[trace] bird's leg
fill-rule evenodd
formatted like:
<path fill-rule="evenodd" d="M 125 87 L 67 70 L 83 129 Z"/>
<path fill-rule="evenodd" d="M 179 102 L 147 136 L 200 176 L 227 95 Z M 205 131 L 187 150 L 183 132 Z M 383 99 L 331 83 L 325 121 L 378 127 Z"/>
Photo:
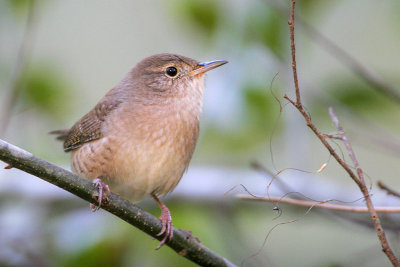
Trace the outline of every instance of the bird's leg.
<path fill-rule="evenodd" d="M 156 249 L 157 250 L 163 246 L 167 241 L 172 239 L 173 237 L 173 228 L 171 214 L 169 210 L 165 204 L 160 201 L 158 197 L 154 194 L 152 194 L 152 196 L 159 206 L 161 210 L 161 216 L 159 217 L 161 221 L 162 225 L 161 231 L 156 235 L 159 236 L 165 233 L 164 237 L 161 241 L 159 245 Z"/>
<path fill-rule="evenodd" d="M 100 178 L 96 178 L 92 181 L 98 189 L 98 202 L 99 204 L 97 206 L 93 204 L 90 204 L 90 207 L 93 212 L 97 211 L 100 208 L 103 201 L 103 194 L 105 190 L 107 192 L 105 193 L 110 193 L 110 190 L 108 185 L 103 182 Z"/>

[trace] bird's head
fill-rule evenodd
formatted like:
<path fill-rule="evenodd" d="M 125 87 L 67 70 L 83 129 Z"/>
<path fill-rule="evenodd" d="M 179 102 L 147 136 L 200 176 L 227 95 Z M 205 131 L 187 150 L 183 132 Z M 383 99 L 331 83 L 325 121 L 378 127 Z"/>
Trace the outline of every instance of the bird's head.
<path fill-rule="evenodd" d="M 199 62 L 190 58 L 174 54 L 157 54 L 144 59 L 136 65 L 128 75 L 132 81 L 133 88 L 136 94 L 144 95 L 148 97 L 157 98 L 182 97 L 187 96 L 201 94 L 204 86 L 203 84 L 204 74 L 208 71 L 227 63 L 228 61 L 220 60 L 202 63 Z"/>

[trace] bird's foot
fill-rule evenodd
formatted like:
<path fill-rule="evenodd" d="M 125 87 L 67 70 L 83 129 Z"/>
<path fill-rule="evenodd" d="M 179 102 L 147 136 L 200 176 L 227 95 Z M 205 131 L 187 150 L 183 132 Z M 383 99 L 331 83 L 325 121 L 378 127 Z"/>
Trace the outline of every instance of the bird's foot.
<path fill-rule="evenodd" d="M 10 169 L 14 168 L 10 165 L 8 165 L 3 168 L 5 169 Z"/>
<path fill-rule="evenodd" d="M 162 227 L 161 231 L 157 234 L 157 236 L 161 236 L 161 235 L 165 234 L 163 238 L 160 242 L 160 243 L 156 249 L 157 250 L 161 248 L 165 243 L 173 238 L 173 229 L 171 213 L 170 212 L 166 205 L 161 202 L 154 194 L 153 197 L 156 201 L 159 206 L 160 206 L 161 212 L 162 212 L 160 217 L 159 217 L 161 221 Z"/>
<path fill-rule="evenodd" d="M 165 234 L 164 238 L 161 241 L 156 250 L 160 249 L 165 243 L 173 238 L 173 231 L 172 218 L 169 210 L 164 204 L 162 208 L 161 207 L 162 212 L 160 218 L 162 224 L 162 228 L 160 232 L 156 235 L 159 236 Z"/>
<path fill-rule="evenodd" d="M 107 198 L 106 194 L 108 194 L 111 192 L 108 185 L 103 182 L 100 178 L 96 178 L 92 181 L 98 189 L 98 196 L 95 196 L 95 197 L 98 201 L 98 205 L 90 204 L 90 207 L 92 211 L 93 212 L 98 211 L 96 210 L 100 209 L 101 205 L 105 203 L 102 202 L 106 202 Z"/>

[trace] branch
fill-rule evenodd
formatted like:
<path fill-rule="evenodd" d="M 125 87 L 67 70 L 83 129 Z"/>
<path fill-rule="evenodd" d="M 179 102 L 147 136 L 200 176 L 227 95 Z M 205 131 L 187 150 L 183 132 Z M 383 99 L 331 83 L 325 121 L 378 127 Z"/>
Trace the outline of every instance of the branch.
<path fill-rule="evenodd" d="M 298 78 L 296 64 L 297 66 L 296 59 L 296 52 L 294 29 L 294 17 L 295 1 L 292 1 L 291 15 L 291 19 L 288 21 L 290 33 L 291 48 L 292 54 L 291 52 L 292 58 L 292 68 L 296 97 L 296 105 L 294 106 L 301 106 L 301 99 L 299 86 L 298 82 Z"/>
<path fill-rule="evenodd" d="M 94 197 L 98 192 L 96 187 L 88 180 L 80 177 L 62 168 L 36 157 L 30 153 L 0 139 L 0 160 L 6 162 L 10 166 L 31 174 L 57 186 L 93 204 L 98 204 Z M 108 196 L 109 201 L 106 205 L 102 205 L 101 208 L 113 214 L 156 239 L 160 240 L 163 238 L 157 235 L 161 230 L 161 224 L 159 219 L 128 201 L 113 193 Z M 226 259 L 218 255 L 197 241 L 191 236 L 183 231 L 174 229 L 173 239 L 166 244 L 180 255 L 202 266 L 235 266 Z"/>
<path fill-rule="evenodd" d="M 28 1 L 28 15 L 26 21 L 22 42 L 18 52 L 16 64 L 14 69 L 10 80 L 9 85 L 5 92 L 7 94 L 4 98 L 2 109 L 2 113 L 0 113 L 0 123 L 0 136 L 4 134 L 9 122 L 10 118 L 11 112 L 19 95 L 22 88 L 21 85 L 21 75 L 25 69 L 29 59 L 32 46 L 30 45 L 33 37 L 33 33 L 35 14 L 35 0 L 30 0 L 32 1 Z"/>
<path fill-rule="evenodd" d="M 289 204 L 297 206 L 310 207 L 320 208 L 332 210 L 349 212 L 360 213 L 368 213 L 369 211 L 367 207 L 351 206 L 332 204 L 328 204 L 328 202 L 333 201 L 332 199 L 321 201 L 320 202 L 316 201 L 310 201 L 294 199 L 290 198 L 272 197 L 255 197 L 244 195 L 238 195 L 237 198 L 244 200 L 256 201 L 267 202 L 272 202 Z M 381 213 L 400 213 L 400 208 L 392 207 L 375 207 L 376 212 Z"/>
<path fill-rule="evenodd" d="M 329 112 L 332 119 L 348 151 L 348 153 L 356 168 L 358 176 L 360 183 L 359 187 L 365 198 L 366 204 L 369 210 L 375 228 L 377 232 L 378 237 L 381 243 L 382 249 L 394 266 L 400 266 L 400 262 L 396 257 L 390 247 L 386 237 L 385 233 L 381 224 L 375 208 L 374 207 L 367 187 L 365 184 L 364 175 L 362 170 L 355 156 L 355 154 L 350 143 L 347 138 L 343 129 L 339 123 L 340 122 L 330 106 Z"/>
<path fill-rule="evenodd" d="M 379 185 L 377 186 L 383 190 L 387 191 L 387 194 L 395 196 L 399 198 L 400 198 L 400 193 L 392 189 L 383 183 L 384 182 L 378 181 L 377 185 Z"/>
<path fill-rule="evenodd" d="M 335 126 L 339 132 L 340 137 L 341 139 L 345 145 L 347 150 L 350 157 L 353 162 L 358 174 L 358 177 L 361 183 L 365 186 L 365 182 L 363 172 L 355 156 L 355 154 L 350 143 L 347 138 L 343 129 L 340 124 L 338 119 L 336 115 L 333 111 L 332 107 L 329 107 L 329 113 Z"/>
<path fill-rule="evenodd" d="M 294 33 L 295 18 L 294 14 L 295 4 L 296 0 L 291 0 L 291 5 L 290 20 L 288 21 L 290 33 L 292 60 L 292 68 L 293 72 L 296 96 L 296 102 L 291 99 L 286 95 L 283 97 L 286 99 L 294 106 L 295 106 L 302 115 L 306 121 L 307 126 L 313 131 L 330 153 L 349 175 L 358 186 L 363 195 L 379 239 L 382 247 L 383 251 L 394 266 L 400 267 L 400 263 L 390 247 L 385 234 L 378 217 L 367 188 L 364 181 L 363 173 L 356 159 L 352 148 L 343 131 L 336 116 L 330 109 L 332 118 L 336 126 L 352 160 L 356 167 L 358 176 L 354 173 L 345 161 L 340 158 L 333 148 L 328 142 L 323 134 L 321 134 L 312 122 L 310 117 L 304 109 L 300 99 L 300 90 L 298 85 L 297 68 L 295 58 L 296 50 L 295 52 Z"/>

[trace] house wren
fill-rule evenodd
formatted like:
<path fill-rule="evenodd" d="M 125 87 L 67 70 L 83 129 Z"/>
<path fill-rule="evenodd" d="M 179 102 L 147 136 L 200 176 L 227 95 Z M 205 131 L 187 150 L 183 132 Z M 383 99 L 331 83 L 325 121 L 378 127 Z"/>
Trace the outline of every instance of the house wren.
<path fill-rule="evenodd" d="M 93 181 L 99 189 L 99 205 L 101 205 L 104 188 L 109 191 L 108 184 L 112 190 L 133 201 L 138 201 L 148 196 L 152 196 L 160 207 L 162 212 L 160 217 L 162 224 L 162 229 L 159 235 L 165 234 L 158 248 L 173 236 L 173 231 L 171 215 L 166 205 L 161 202 L 158 197 L 166 194 L 175 188 L 187 168 L 193 153 L 199 132 L 199 117 L 202 106 L 202 97 L 204 86 L 204 74 L 210 70 L 227 63 L 227 61 L 215 61 L 204 63 L 179 55 L 169 54 L 157 54 L 144 59 L 128 72 L 121 82 L 107 93 L 93 109 L 79 120 L 70 130 L 56 131 L 59 135 L 59 139 L 64 139 L 64 148 L 65 152 L 72 151 L 72 170 L 76 173 Z"/>

